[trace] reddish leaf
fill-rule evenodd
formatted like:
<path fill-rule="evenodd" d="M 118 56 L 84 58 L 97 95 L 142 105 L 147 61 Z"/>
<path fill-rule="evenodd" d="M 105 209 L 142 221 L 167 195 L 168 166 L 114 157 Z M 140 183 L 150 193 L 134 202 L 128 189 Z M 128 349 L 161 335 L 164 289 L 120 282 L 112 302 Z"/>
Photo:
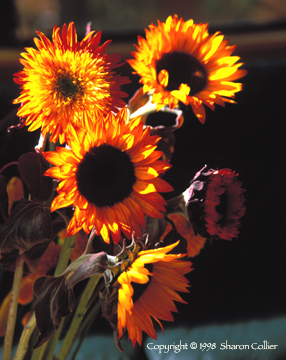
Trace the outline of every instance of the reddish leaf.
<path fill-rule="evenodd" d="M 51 217 L 44 209 L 42 204 L 37 203 L 22 199 L 19 202 L 11 214 L 6 223 L 0 225 L 0 245 L 1 253 L 6 253 L 16 249 L 25 251 L 30 249 L 37 244 L 50 240 L 52 234 Z"/>
<path fill-rule="evenodd" d="M 40 346 L 49 339 L 58 328 L 61 322 L 61 319 L 71 313 L 75 304 L 75 295 L 73 291 L 74 285 L 94 275 L 100 275 L 106 270 L 108 261 L 107 254 L 103 252 L 92 255 L 84 255 L 73 262 L 67 269 L 64 274 L 56 278 L 54 277 L 41 277 L 36 280 L 34 286 L 34 293 L 36 294 L 37 298 L 35 302 L 35 310 L 37 325 L 40 335 L 36 343 L 35 348 Z"/>
<path fill-rule="evenodd" d="M 41 153 L 37 152 L 30 152 L 22 155 L 19 159 L 18 164 L 18 168 L 22 179 L 26 185 L 28 190 L 31 195 L 32 199 L 36 201 L 46 201 L 50 196 L 52 192 L 53 188 L 53 182 L 52 178 L 44 176 L 45 171 L 49 168 L 49 164 L 44 158 Z"/>
<path fill-rule="evenodd" d="M 30 272 L 34 272 L 36 269 L 42 257 L 50 243 L 50 241 L 44 241 L 44 242 L 37 244 L 27 251 L 25 251 L 22 255 L 22 257 L 24 261 L 28 267 Z"/>
<path fill-rule="evenodd" d="M 8 253 L 1 253 L 0 262 L 1 266 L 6 270 L 14 272 L 15 270 L 16 262 L 19 255 L 19 250 L 16 249 Z M 24 272 L 26 270 L 28 270 L 24 268 Z"/>
<path fill-rule="evenodd" d="M 79 258 L 73 263 L 71 265 L 72 268 L 76 262 L 79 261 L 80 265 L 78 266 L 69 280 L 71 285 L 72 286 L 85 279 L 94 275 L 102 274 L 106 269 L 107 267 L 107 263 L 108 259 L 106 253 L 104 252 L 103 252 L 91 255 L 85 255 Z"/>
<path fill-rule="evenodd" d="M 34 282 L 34 292 L 37 297 L 34 307 L 35 311 L 37 325 L 40 335 L 36 343 L 34 348 L 39 347 L 49 339 L 59 327 L 61 322 L 61 319 L 71 313 L 75 303 L 75 299 L 73 291 L 66 280 L 67 273 L 57 278 L 51 277 L 41 277 Z"/>

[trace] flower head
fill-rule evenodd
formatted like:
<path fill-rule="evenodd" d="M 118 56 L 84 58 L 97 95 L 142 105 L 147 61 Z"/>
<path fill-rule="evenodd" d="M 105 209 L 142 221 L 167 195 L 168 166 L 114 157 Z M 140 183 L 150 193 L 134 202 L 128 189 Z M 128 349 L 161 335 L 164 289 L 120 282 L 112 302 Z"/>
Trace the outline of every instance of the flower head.
<path fill-rule="evenodd" d="M 51 133 L 50 141 L 56 142 L 58 138 L 62 144 L 65 140 L 65 134 L 68 122 L 77 127 L 82 127 L 84 117 L 89 117 L 93 114 L 106 114 L 111 110 L 117 112 L 117 107 L 121 107 L 126 104 L 120 98 L 127 95 L 119 89 L 121 85 L 130 82 L 127 78 L 115 74 L 112 70 L 120 65 L 120 56 L 115 54 L 111 55 L 104 54 L 110 40 L 99 46 L 101 32 L 96 33 L 92 31 L 88 33 L 82 41 L 78 43 L 75 24 L 71 22 L 68 27 L 64 24 L 61 35 L 59 26 L 54 27 L 53 31 L 52 42 L 41 32 L 37 32 L 40 38 L 33 39 L 38 49 L 26 48 L 27 53 L 20 54 L 25 58 L 19 61 L 24 65 L 24 70 L 16 74 L 15 82 L 21 85 L 22 91 L 20 96 L 14 100 L 14 104 L 22 103 L 17 113 L 23 120 L 25 125 L 29 125 L 29 132 L 41 127 L 43 134 Z"/>
<path fill-rule="evenodd" d="M 173 190 L 171 186 L 158 176 L 169 169 L 171 165 L 159 160 L 162 152 L 155 150 L 160 137 L 156 136 L 150 136 L 150 128 L 143 129 L 143 125 L 139 117 L 126 123 L 127 111 L 124 107 L 115 117 L 111 112 L 107 117 L 99 117 L 95 123 L 88 124 L 88 130 L 82 138 L 74 131 L 69 143 L 70 149 L 58 147 L 56 152 L 47 152 L 42 154 L 46 159 L 56 166 L 49 169 L 45 174 L 60 180 L 57 190 L 59 195 L 54 199 L 51 207 L 52 211 L 62 207 L 74 205 L 74 214 L 67 229 L 67 236 L 74 234 L 82 228 L 88 234 L 94 226 L 98 234 L 100 233 L 105 241 L 109 243 L 109 235 L 111 231 L 114 242 L 118 242 L 122 231 L 126 237 L 131 238 L 131 232 L 135 231 L 136 236 L 141 236 L 141 227 L 145 226 L 144 214 L 151 217 L 163 217 L 162 213 L 165 209 L 166 202 L 158 192 L 164 192 Z"/>
<path fill-rule="evenodd" d="M 218 32 L 212 35 L 208 34 L 208 24 L 194 24 L 192 20 L 185 21 L 176 15 L 167 17 L 166 23 L 158 21 L 158 26 L 153 24 L 149 26 L 150 30 L 146 29 L 146 40 L 139 36 L 138 41 L 137 52 L 133 52 L 134 59 L 127 61 L 141 78 L 140 82 L 144 84 L 143 89 L 144 93 L 148 92 L 153 95 L 153 103 L 157 103 L 157 110 L 168 104 L 170 108 L 178 107 L 179 100 L 186 105 L 190 105 L 200 122 L 204 123 L 205 119 L 204 104 L 213 110 L 215 103 L 224 106 L 224 102 L 232 102 L 236 92 L 242 90 L 242 84 L 233 82 L 246 74 L 246 70 L 237 70 L 243 63 L 236 63 L 240 58 L 236 56 L 231 56 L 236 46 L 228 46 L 228 41 Z"/>
<path fill-rule="evenodd" d="M 238 236 L 241 217 L 245 214 L 244 195 L 243 197 L 244 190 L 241 183 L 237 178 L 237 173 L 227 168 L 218 170 L 206 170 L 204 168 L 197 173 L 190 186 L 184 193 L 187 205 L 188 216 L 195 230 L 202 236 L 210 238 L 217 238 L 229 240 Z"/>
<path fill-rule="evenodd" d="M 128 329 L 128 334 L 134 346 L 137 341 L 140 346 L 142 342 L 142 330 L 155 339 L 156 339 L 156 332 L 153 325 L 152 318 L 156 320 L 163 330 L 160 320 L 173 321 L 172 313 L 177 311 L 174 300 L 182 303 L 186 303 L 177 292 L 187 292 L 188 282 L 184 275 L 192 270 L 191 263 L 179 259 L 186 255 L 178 254 L 168 254 L 179 242 L 159 249 L 140 251 L 134 261 L 124 272 L 120 274 L 114 286 L 118 286 L 118 308 L 117 312 L 118 322 L 118 337 L 121 338 L 125 329 Z"/>

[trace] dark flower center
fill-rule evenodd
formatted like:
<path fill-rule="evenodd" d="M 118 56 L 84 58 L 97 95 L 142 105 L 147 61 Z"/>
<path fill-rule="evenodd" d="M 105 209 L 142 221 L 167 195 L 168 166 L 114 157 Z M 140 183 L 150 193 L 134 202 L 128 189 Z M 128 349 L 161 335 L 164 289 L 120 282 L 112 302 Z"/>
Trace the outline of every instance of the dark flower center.
<path fill-rule="evenodd" d="M 132 298 L 134 304 L 141 297 L 148 287 L 149 286 L 152 279 L 151 275 L 150 277 L 149 275 L 149 280 L 147 283 L 143 284 L 132 282 L 133 291 L 134 291 Z M 144 267 L 148 269 L 151 274 L 153 270 L 153 264 L 149 263 L 147 264 L 145 264 Z"/>
<path fill-rule="evenodd" d="M 229 206 L 228 205 L 228 198 L 226 189 L 225 187 L 225 191 L 220 195 L 220 200 L 219 204 L 215 207 L 216 211 L 222 216 L 217 222 L 217 224 L 222 225 L 224 225 L 227 220 L 227 211 Z"/>
<path fill-rule="evenodd" d="M 66 75 L 67 76 L 62 76 L 58 78 L 57 87 L 58 91 L 65 97 L 72 97 L 78 94 L 80 90 L 80 86 L 78 82 L 70 76 Z"/>
<path fill-rule="evenodd" d="M 170 91 L 174 90 L 178 90 L 181 84 L 187 84 L 191 89 L 189 95 L 193 95 L 203 90 L 207 83 L 207 73 L 203 65 L 194 57 L 186 53 L 180 52 L 171 52 L 163 55 L 161 59 L 157 61 L 156 66 L 157 76 L 159 75 L 160 71 L 164 69 L 168 71 L 169 75 L 169 81 L 166 90 Z"/>
<path fill-rule="evenodd" d="M 77 184 L 80 194 L 84 196 L 88 201 L 96 206 L 101 207 L 112 206 L 122 201 L 129 196 L 133 189 L 133 185 L 136 180 L 134 169 L 134 166 L 127 153 L 121 151 L 121 150 L 110 145 L 103 144 L 102 146 L 92 148 L 89 152 L 87 152 L 78 167 L 76 175 Z"/>

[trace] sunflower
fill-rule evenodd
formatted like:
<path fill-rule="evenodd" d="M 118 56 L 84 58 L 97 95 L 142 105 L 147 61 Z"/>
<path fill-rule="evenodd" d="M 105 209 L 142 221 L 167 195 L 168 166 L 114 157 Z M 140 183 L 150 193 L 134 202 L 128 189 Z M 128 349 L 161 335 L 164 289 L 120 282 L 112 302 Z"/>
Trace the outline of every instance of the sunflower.
<path fill-rule="evenodd" d="M 158 192 L 166 192 L 174 189 L 158 175 L 170 168 L 169 164 L 159 160 L 163 153 L 155 150 L 160 137 L 150 135 L 150 128 L 143 129 L 143 125 L 139 117 L 127 123 L 127 110 L 125 106 L 118 113 L 116 117 L 111 111 L 108 116 L 98 118 L 96 123 L 87 123 L 88 130 L 83 137 L 79 137 L 75 130 L 71 129 L 72 135 L 69 142 L 70 150 L 59 146 L 56 152 L 47 152 L 42 154 L 48 161 L 56 166 L 49 169 L 45 174 L 60 180 L 57 190 L 59 195 L 55 198 L 51 206 L 51 210 L 74 205 L 74 214 L 67 229 L 67 236 L 71 236 L 81 229 L 88 233 L 95 227 L 97 234 L 101 234 L 106 243 L 110 241 L 110 231 L 115 244 L 120 240 L 121 229 L 127 238 L 131 238 L 131 232 L 134 231 L 136 236 L 141 236 L 141 227 L 145 226 L 144 214 L 151 217 L 163 217 L 162 211 L 165 211 L 166 202 Z"/>
<path fill-rule="evenodd" d="M 158 249 L 140 251 L 134 261 L 124 272 L 120 274 L 114 286 L 118 288 L 118 309 L 117 313 L 118 323 L 118 337 L 121 338 L 123 334 L 123 330 L 127 329 L 129 338 L 135 346 L 136 340 L 141 347 L 142 339 L 142 330 L 155 339 L 157 338 L 153 323 L 152 318 L 158 322 L 163 330 L 160 320 L 173 321 L 173 316 L 171 312 L 177 312 L 174 300 L 182 303 L 186 303 L 177 292 L 187 292 L 188 282 L 184 275 L 192 270 L 190 262 L 179 260 L 186 255 L 178 254 L 166 254 L 179 244 L 177 243 Z"/>
<path fill-rule="evenodd" d="M 190 105 L 201 123 L 205 123 L 205 110 L 203 104 L 214 110 L 215 103 L 224 106 L 225 102 L 234 103 L 234 94 L 242 89 L 242 84 L 232 82 L 246 75 L 246 70 L 237 70 L 243 63 L 236 63 L 240 58 L 236 56 L 231 56 L 236 46 L 228 46 L 228 41 L 218 32 L 212 35 L 208 34 L 208 24 L 194 24 L 193 20 L 184 21 L 176 15 L 167 17 L 166 23 L 158 21 L 158 26 L 153 24 L 149 26 L 150 30 L 146 29 L 146 40 L 139 36 L 138 41 L 137 52 L 133 52 L 134 59 L 127 61 L 141 78 L 140 81 L 143 85 L 143 92 L 153 94 L 152 102 L 157 104 L 157 110 L 168 104 L 170 108 L 178 107 L 179 100 L 186 105 Z"/>
<path fill-rule="evenodd" d="M 21 54 L 25 60 L 19 59 L 25 69 L 15 74 L 15 82 L 21 85 L 22 91 L 20 96 L 12 102 L 15 104 L 22 103 L 17 115 L 21 117 L 23 124 L 29 126 L 29 132 L 41 127 L 43 135 L 51 133 L 50 141 L 56 142 L 58 138 L 62 144 L 65 140 L 65 134 L 67 123 L 71 122 L 75 127 L 82 127 L 83 117 L 89 117 L 93 114 L 107 114 L 110 110 L 117 112 L 117 108 L 126 105 L 121 98 L 127 95 L 119 89 L 121 85 L 130 82 L 128 78 L 116 74 L 112 70 L 120 65 L 120 56 L 116 54 L 108 55 L 104 53 L 110 41 L 105 42 L 102 46 L 98 46 L 102 35 L 100 31 L 94 35 L 94 31 L 89 32 L 82 41 L 78 43 L 75 25 L 71 22 L 68 27 L 64 24 L 61 35 L 58 25 L 53 28 L 52 43 L 42 32 L 37 32 L 41 40 L 35 37 L 34 41 L 38 49 L 26 48 L 27 53 Z"/>
<path fill-rule="evenodd" d="M 204 167 L 195 177 L 190 186 L 184 194 L 186 198 L 188 216 L 195 230 L 202 236 L 210 238 L 218 238 L 226 240 L 230 240 L 238 236 L 241 218 L 245 213 L 245 199 L 243 194 L 245 190 L 242 187 L 242 183 L 237 179 L 238 173 L 227 168 L 218 170 L 204 170 Z"/>

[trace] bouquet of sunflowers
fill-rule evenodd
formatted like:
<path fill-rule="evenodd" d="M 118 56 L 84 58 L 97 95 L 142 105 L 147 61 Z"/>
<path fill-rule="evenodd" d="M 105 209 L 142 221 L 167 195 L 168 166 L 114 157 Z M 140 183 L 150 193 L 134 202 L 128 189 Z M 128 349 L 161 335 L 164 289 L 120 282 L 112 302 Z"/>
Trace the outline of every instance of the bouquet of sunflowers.
<path fill-rule="evenodd" d="M 242 84 L 234 82 L 245 75 L 246 71 L 240 69 L 239 56 L 231 56 L 236 46 L 230 46 L 220 33 L 208 34 L 208 24 L 196 24 L 191 20 L 185 21 L 176 15 L 146 29 L 146 39 L 138 37 L 137 49 L 128 63 L 140 77 L 140 86 L 127 105 L 122 98 L 128 96 L 120 88 L 131 81 L 127 77 L 119 75 L 115 70 L 122 65 L 119 54 L 106 55 L 109 40 L 100 46 L 101 32 L 92 31 L 88 23 L 85 39 L 79 42 L 74 24 L 53 27 L 52 42 L 40 31 L 34 41 L 37 48 L 26 48 L 20 61 L 25 68 L 14 76 L 23 91 L 13 103 L 20 104 L 18 111 L 19 124 L 9 131 L 17 131 L 16 127 L 29 126 L 28 131 L 41 130 L 41 136 L 34 152 L 23 153 L 18 161 L 5 165 L 0 173 L 9 166 L 17 165 L 21 177 L 8 182 L 4 175 L 0 174 L 0 205 L 1 213 L 0 236 L 0 262 L 4 271 L 14 271 L 13 287 L 1 305 L 1 335 L 5 336 L 3 360 L 10 360 L 18 304 L 31 304 L 31 309 L 22 320 L 24 326 L 14 359 L 65 360 L 78 338 L 77 351 L 95 318 L 100 313 L 109 321 L 117 347 L 122 351 L 120 340 L 126 331 L 133 345 L 142 343 L 142 331 L 156 339 L 153 319 L 163 327 L 160 321 L 173 321 L 172 312 L 176 311 L 175 302 L 186 303 L 179 293 L 188 292 L 189 283 L 185 275 L 192 270 L 191 258 L 199 254 L 206 242 L 215 239 L 230 240 L 238 236 L 240 220 L 245 211 L 243 189 L 235 171 L 227 168 L 213 169 L 206 166 L 197 171 L 188 188 L 180 195 L 166 201 L 162 194 L 172 192 L 172 186 L 163 178 L 170 166 L 175 144 L 175 131 L 185 125 L 183 107 L 190 106 L 199 122 L 205 123 L 205 105 L 214 111 L 215 104 L 234 103 L 234 94 L 242 89 Z M 174 116 L 174 125 L 147 126 L 148 114 L 157 113 Z M 63 338 L 59 352 L 54 355 L 59 338 Z"/>

